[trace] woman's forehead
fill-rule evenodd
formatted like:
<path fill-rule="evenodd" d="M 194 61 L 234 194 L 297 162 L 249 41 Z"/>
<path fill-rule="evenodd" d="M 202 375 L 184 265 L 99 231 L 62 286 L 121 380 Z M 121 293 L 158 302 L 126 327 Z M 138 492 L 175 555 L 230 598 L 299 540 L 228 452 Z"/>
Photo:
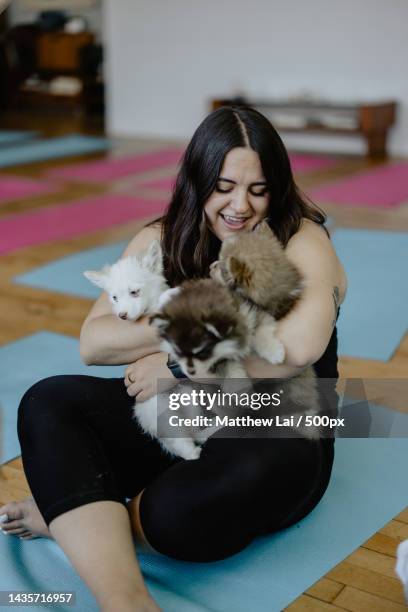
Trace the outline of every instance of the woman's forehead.
<path fill-rule="evenodd" d="M 228 180 L 238 180 L 245 178 L 255 181 L 262 181 L 264 178 L 261 163 L 258 154 L 253 150 L 249 148 L 234 148 L 228 152 L 224 160 L 219 177 L 230 179 Z"/>

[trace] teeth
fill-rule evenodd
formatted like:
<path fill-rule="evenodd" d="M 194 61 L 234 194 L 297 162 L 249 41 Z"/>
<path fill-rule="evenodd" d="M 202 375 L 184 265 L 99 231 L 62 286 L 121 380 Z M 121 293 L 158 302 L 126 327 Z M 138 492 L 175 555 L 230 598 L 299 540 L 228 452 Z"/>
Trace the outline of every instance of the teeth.
<path fill-rule="evenodd" d="M 237 222 L 241 222 L 246 220 L 247 218 L 245 217 L 239 218 L 226 215 L 223 215 L 226 220 L 228 221 Z"/>

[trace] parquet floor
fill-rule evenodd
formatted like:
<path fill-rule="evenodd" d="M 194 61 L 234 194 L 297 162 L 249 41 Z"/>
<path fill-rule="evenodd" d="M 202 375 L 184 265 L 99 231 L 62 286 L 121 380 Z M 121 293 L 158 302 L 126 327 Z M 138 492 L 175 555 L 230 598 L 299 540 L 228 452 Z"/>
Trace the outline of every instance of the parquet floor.
<path fill-rule="evenodd" d="M 81 324 L 91 305 L 89 300 L 11 284 L 13 276 L 60 257 L 94 246 L 131 238 L 145 224 L 142 220 L 76 238 L 27 248 L 0 257 L 0 345 L 5 344 L 40 330 L 46 330 L 78 337 Z M 387 524 L 317 582 L 286 609 L 290 612 L 337 612 L 341 610 L 356 612 L 401 612 L 406 609 L 401 585 L 394 572 L 396 547 L 401 540 L 408 538 L 408 507 Z M 328 206 L 324 207 L 337 227 L 351 227 L 408 231 L 408 204 L 394 210 L 382 210 Z M 386 363 L 347 357 L 340 358 L 340 373 L 342 377 L 406 378 L 408 373 L 408 335 L 403 338 L 393 358 Z M 10 114 L 0 117 L 0 129 L 38 129 L 49 136 L 78 131 L 97 134 L 101 130 L 96 125 L 84 125 L 79 117 Z M 14 202 L 0 207 L 0 216 L 36 209 L 98 193 L 124 189 L 126 180 L 112 185 L 83 185 L 66 182 L 61 193 Z M 0 467 L 0 502 L 24 499 L 29 493 L 20 457 Z M 373 164 L 359 157 L 343 156 L 334 168 L 298 178 L 299 186 L 306 191 L 327 179 L 347 176 Z M 182 143 L 122 139 L 116 142 L 112 155 L 158 148 L 162 145 Z M 86 158 L 69 159 L 9 168 L 5 172 L 30 177 L 40 177 L 46 168 Z M 158 177 L 162 174 L 156 171 L 148 177 Z"/>

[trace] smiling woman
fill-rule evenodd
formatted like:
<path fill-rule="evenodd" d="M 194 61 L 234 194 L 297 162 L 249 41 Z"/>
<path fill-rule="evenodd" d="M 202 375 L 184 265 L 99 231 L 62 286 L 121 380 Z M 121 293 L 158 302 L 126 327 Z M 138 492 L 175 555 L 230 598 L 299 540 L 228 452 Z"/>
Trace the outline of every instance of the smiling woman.
<path fill-rule="evenodd" d="M 195 461 L 165 452 L 157 440 L 149 437 L 134 418 L 134 401 L 143 402 L 157 393 L 157 379 L 165 379 L 169 389 L 177 382 L 167 366 L 168 354 L 163 352 L 157 332 L 144 317 L 134 322 L 111 314 L 119 294 L 102 294 L 93 306 L 81 329 L 80 353 L 86 364 L 126 364 L 125 379 L 102 379 L 89 376 L 57 376 L 40 381 L 26 392 L 19 407 L 18 426 L 24 469 L 35 501 L 12 502 L 0 507 L 3 531 L 25 538 L 41 535 L 55 538 L 93 592 L 102 610 L 158 610 L 144 585 L 135 554 L 132 534 L 164 555 L 187 561 L 219 561 L 242 550 L 259 535 L 269 534 L 301 520 L 319 503 L 329 483 L 334 455 L 334 440 L 322 439 L 253 437 L 244 427 L 235 438 L 209 437 Z M 161 237 L 165 279 L 173 288 L 185 280 L 208 276 L 211 264 L 217 260 L 223 240 L 234 233 L 253 229 L 264 218 L 306 280 L 306 288 L 294 310 L 278 321 L 277 336 L 286 348 L 285 364 L 273 365 L 251 355 L 241 361 L 250 378 L 291 378 L 312 362 L 319 377 L 337 378 L 337 337 L 334 323 L 346 288 L 344 272 L 323 226 L 325 215 L 301 196 L 294 182 L 287 152 L 277 132 L 266 118 L 251 108 L 225 107 L 209 115 L 198 128 L 186 150 L 166 214 L 142 230 L 127 246 L 122 258 L 140 255 Z M 131 306 L 139 296 L 128 295 Z"/>
<path fill-rule="evenodd" d="M 163 249 L 168 283 L 176 285 L 188 278 L 207 276 L 210 264 L 217 258 L 221 242 L 225 237 L 236 231 L 253 229 L 260 220 L 267 217 L 270 226 L 284 247 L 293 235 L 300 230 L 303 220 L 308 219 L 323 227 L 326 218 L 323 212 L 302 197 L 294 181 L 288 155 L 281 138 L 269 121 L 260 113 L 253 109 L 245 107 L 222 107 L 212 113 L 200 124 L 186 150 L 176 182 L 174 193 L 166 214 L 161 220 Z"/>

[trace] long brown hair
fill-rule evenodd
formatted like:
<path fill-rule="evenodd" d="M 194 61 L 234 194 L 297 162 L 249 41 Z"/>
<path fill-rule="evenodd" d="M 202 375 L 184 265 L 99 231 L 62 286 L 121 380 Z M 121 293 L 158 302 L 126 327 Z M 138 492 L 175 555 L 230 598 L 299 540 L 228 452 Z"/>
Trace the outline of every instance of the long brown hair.
<path fill-rule="evenodd" d="M 170 286 L 179 285 L 184 279 L 200 278 L 208 275 L 210 264 L 217 259 L 221 243 L 211 230 L 204 212 L 204 205 L 214 190 L 226 155 L 232 148 L 249 146 L 258 154 L 270 195 L 267 217 L 269 225 L 284 247 L 299 228 L 304 217 L 322 225 L 326 222 L 326 215 L 302 194 L 295 184 L 288 155 L 280 136 L 269 121 L 260 112 L 248 107 L 233 106 L 220 108 L 208 115 L 196 130 L 184 154 L 171 199 L 164 216 L 148 224 L 162 223 L 162 244 L 165 274 Z"/>

